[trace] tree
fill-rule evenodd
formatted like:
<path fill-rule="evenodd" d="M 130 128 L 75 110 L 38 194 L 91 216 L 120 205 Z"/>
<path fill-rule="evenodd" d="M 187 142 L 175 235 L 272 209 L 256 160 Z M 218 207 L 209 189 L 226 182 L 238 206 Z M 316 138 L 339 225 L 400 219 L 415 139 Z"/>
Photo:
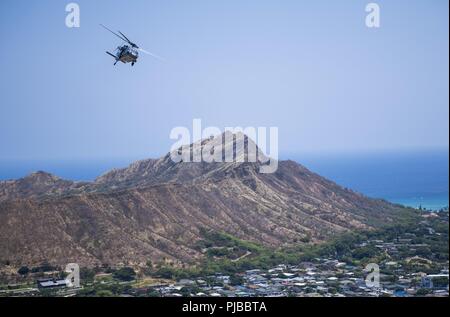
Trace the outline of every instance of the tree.
<path fill-rule="evenodd" d="M 244 283 L 244 279 L 241 276 L 237 275 L 231 275 L 230 278 L 230 285 L 234 286 L 241 285 Z"/>
<path fill-rule="evenodd" d="M 190 289 L 186 287 L 183 287 L 180 291 L 181 295 L 184 297 L 189 297 L 191 293 L 190 294 Z"/>
<path fill-rule="evenodd" d="M 146 292 L 146 295 L 149 297 L 161 297 L 161 295 L 158 291 L 153 288 L 148 288 Z"/>
<path fill-rule="evenodd" d="M 449 278 L 447 277 L 438 277 L 433 279 L 433 286 L 437 288 L 444 288 L 448 286 L 449 282 Z"/>
<path fill-rule="evenodd" d="M 161 267 L 161 268 L 157 270 L 153 275 L 161 278 L 170 279 L 174 278 L 176 274 L 175 275 L 175 270 L 171 268 L 167 267 Z"/>
<path fill-rule="evenodd" d="M 22 266 L 18 271 L 19 274 L 22 275 L 27 275 L 30 271 L 28 267 L 26 266 Z"/>
<path fill-rule="evenodd" d="M 83 281 L 93 281 L 95 276 L 95 271 L 91 269 L 83 267 L 83 268 L 80 269 L 80 279 Z"/>
<path fill-rule="evenodd" d="M 361 247 L 354 249 L 353 253 L 353 257 L 360 260 L 365 258 L 369 258 L 374 257 L 377 253 L 377 249 L 371 246 L 367 246 L 365 247 Z"/>
<path fill-rule="evenodd" d="M 95 293 L 95 296 L 100 297 L 111 297 L 115 295 L 109 290 L 100 290 Z"/>
<path fill-rule="evenodd" d="M 424 296 L 430 293 L 430 290 L 422 288 L 418 290 L 417 289 L 416 295 L 419 296 Z"/>
<path fill-rule="evenodd" d="M 131 281 L 135 279 L 136 273 L 131 267 L 123 267 L 113 273 L 113 277 L 123 281 Z"/>

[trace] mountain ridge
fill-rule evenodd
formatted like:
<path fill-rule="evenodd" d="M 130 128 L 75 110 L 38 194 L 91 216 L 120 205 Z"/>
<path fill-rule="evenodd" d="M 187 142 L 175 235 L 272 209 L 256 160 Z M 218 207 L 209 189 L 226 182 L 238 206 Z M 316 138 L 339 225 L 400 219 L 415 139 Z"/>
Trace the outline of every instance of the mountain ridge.
<path fill-rule="evenodd" d="M 18 265 L 48 261 L 63 264 L 69 260 L 91 266 L 107 263 L 113 265 L 123 264 L 144 265 L 147 260 L 194 264 L 203 257 L 201 250 L 196 249 L 194 244 L 201 239 L 202 229 L 226 232 L 244 240 L 254 241 L 273 248 L 292 245 L 308 237 L 313 242 L 322 242 L 348 230 L 369 229 L 392 223 L 406 210 L 387 202 L 368 198 L 338 185 L 310 171 L 298 163 L 291 161 L 278 161 L 278 171 L 272 174 L 259 173 L 260 162 L 197 163 L 183 162 L 173 163 L 169 153 L 161 158 L 138 161 L 125 168 L 110 171 L 100 176 L 93 182 L 75 182 L 63 180 L 42 171 L 16 181 L 0 182 L 0 261 L 7 261 Z M 201 140 L 200 144 L 205 145 L 209 140 Z M 216 137 L 208 142 L 220 142 Z M 235 159 L 245 153 L 235 153 Z M 190 150 L 196 148 L 191 143 Z"/>

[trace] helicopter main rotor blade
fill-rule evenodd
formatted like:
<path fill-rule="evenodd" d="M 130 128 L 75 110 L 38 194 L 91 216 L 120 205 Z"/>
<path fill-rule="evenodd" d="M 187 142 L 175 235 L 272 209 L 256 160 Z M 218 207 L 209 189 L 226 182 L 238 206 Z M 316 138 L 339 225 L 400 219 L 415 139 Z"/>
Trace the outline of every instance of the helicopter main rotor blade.
<path fill-rule="evenodd" d="M 118 31 L 127 41 L 129 44 L 136 48 L 139 48 L 136 44 L 131 41 L 120 31 Z"/>
<path fill-rule="evenodd" d="M 140 51 L 153 57 L 161 61 L 165 61 L 165 59 L 157 55 L 147 51 L 141 48 L 139 48 L 139 52 Z"/>
<path fill-rule="evenodd" d="M 122 40 L 126 42 L 128 42 L 130 41 L 122 37 L 108 28 L 102 24 L 99 25 L 101 26 L 112 33 L 118 37 Z"/>

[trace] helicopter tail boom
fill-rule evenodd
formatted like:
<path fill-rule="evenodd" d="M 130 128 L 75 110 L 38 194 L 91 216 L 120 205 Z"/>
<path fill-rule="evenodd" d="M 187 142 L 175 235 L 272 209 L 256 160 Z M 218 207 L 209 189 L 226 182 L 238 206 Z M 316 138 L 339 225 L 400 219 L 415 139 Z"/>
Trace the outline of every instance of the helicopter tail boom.
<path fill-rule="evenodd" d="M 115 55 L 107 51 L 106 52 L 107 54 L 111 56 L 115 59 L 115 61 L 114 65 L 116 65 L 119 60 Z"/>
<path fill-rule="evenodd" d="M 113 54 L 107 51 L 106 52 L 107 54 L 111 56 L 115 59 L 117 60 L 117 57 Z"/>

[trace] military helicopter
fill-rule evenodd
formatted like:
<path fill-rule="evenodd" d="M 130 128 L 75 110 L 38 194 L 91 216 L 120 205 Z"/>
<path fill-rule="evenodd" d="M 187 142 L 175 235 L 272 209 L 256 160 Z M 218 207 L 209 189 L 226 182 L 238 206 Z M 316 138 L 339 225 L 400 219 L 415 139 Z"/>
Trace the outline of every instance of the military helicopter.
<path fill-rule="evenodd" d="M 125 64 L 130 62 L 132 67 L 136 63 L 139 56 L 139 51 L 152 56 L 160 60 L 164 60 L 162 58 L 145 50 L 141 48 L 136 44 L 130 41 L 122 32 L 118 31 L 120 35 L 114 32 L 102 24 L 99 25 L 112 33 L 118 37 L 123 41 L 127 43 L 117 47 L 115 54 L 106 51 L 107 54 L 113 57 L 115 61 L 114 65 L 116 65 L 119 61 Z"/>

